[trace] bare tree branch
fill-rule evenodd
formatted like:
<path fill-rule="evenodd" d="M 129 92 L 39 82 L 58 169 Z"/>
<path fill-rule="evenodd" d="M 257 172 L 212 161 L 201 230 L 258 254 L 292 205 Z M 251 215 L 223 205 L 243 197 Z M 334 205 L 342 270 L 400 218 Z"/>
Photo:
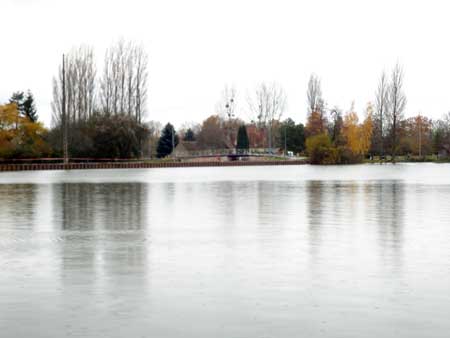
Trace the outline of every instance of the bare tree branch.
<path fill-rule="evenodd" d="M 389 105 L 390 107 L 389 118 L 391 130 L 392 142 L 392 160 L 395 161 L 396 152 L 398 144 L 399 138 L 399 125 L 403 118 L 403 114 L 406 104 L 407 100 L 405 95 L 403 91 L 403 79 L 404 75 L 402 67 L 397 63 L 392 72 L 391 77 L 391 81 L 389 89 Z"/>

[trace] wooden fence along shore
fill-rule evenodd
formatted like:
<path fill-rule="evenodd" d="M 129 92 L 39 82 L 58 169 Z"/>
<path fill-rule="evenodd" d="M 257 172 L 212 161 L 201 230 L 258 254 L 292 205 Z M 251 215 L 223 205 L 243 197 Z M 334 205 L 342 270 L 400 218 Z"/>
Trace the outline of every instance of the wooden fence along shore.
<path fill-rule="evenodd" d="M 11 171 L 28 171 L 51 170 L 72 170 L 95 169 L 133 169 L 156 168 L 171 168 L 194 167 L 215 167 L 238 166 L 257 166 L 290 165 L 298 165 L 307 164 L 307 160 L 264 160 L 259 161 L 228 161 L 184 162 L 106 162 L 84 163 L 70 163 L 66 164 L 62 163 L 48 163 L 16 164 L 0 164 L 0 172 Z"/>

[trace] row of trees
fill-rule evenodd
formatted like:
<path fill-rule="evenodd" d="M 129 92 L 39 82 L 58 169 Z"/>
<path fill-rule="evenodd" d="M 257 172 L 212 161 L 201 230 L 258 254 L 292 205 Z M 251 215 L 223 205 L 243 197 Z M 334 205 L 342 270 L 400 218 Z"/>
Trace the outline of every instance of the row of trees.
<path fill-rule="evenodd" d="M 373 129 L 371 106 L 368 105 L 365 119 L 360 123 L 357 113 L 352 109 L 343 116 L 337 109 L 333 110 L 332 118 L 328 124 L 314 131 L 315 121 L 310 119 L 306 127 L 307 133 L 306 145 L 307 153 L 309 154 L 311 163 L 316 164 L 355 163 L 361 161 L 368 152 L 370 148 Z"/>
<path fill-rule="evenodd" d="M 57 75 L 53 80 L 53 95 L 52 108 L 53 112 L 52 129 L 47 131 L 39 121 L 33 95 L 29 92 L 17 92 L 13 94 L 8 105 L 0 106 L 0 158 L 35 158 L 45 156 L 63 157 L 63 140 L 67 140 L 69 157 L 110 158 L 124 158 L 150 156 L 148 142 L 155 134 L 155 125 L 143 123 L 147 97 L 148 58 L 142 45 L 120 40 L 107 50 L 104 59 L 102 72 L 98 72 L 94 50 L 87 46 L 73 48 L 68 54 L 64 55 Z"/>
<path fill-rule="evenodd" d="M 68 54 L 64 56 L 57 75 L 53 80 L 53 127 L 49 134 L 48 139 L 56 155 L 62 156 L 64 152 L 63 144 L 67 139 L 68 151 L 71 157 L 94 157 L 113 158 L 117 157 L 128 158 L 149 155 L 147 144 L 151 135 L 149 127 L 143 123 L 147 98 L 148 57 L 143 46 L 122 39 L 108 49 L 105 54 L 102 71 L 98 72 L 94 50 L 90 47 L 84 46 L 72 49 Z M 64 139 L 64 130 L 68 135 Z"/>
<path fill-rule="evenodd" d="M 297 152 L 304 150 L 304 142 L 303 125 L 296 125 L 293 120 L 289 119 L 283 122 L 281 120 L 286 107 L 286 95 L 282 87 L 275 83 L 262 83 L 255 90 L 252 96 L 248 98 L 248 110 L 250 114 L 251 122 L 247 123 L 239 117 L 237 101 L 237 92 L 235 88 L 226 86 L 223 90 L 220 99 L 215 108 L 215 113 L 204 120 L 201 124 L 195 123 L 185 123 L 177 134 L 167 124 L 161 136 L 169 146 L 163 148 L 168 150 L 161 153 L 157 155 L 161 157 L 170 153 L 172 145 L 170 134 L 175 133 L 182 141 L 196 142 L 197 148 L 211 150 L 236 148 L 240 149 L 255 148 L 277 149 L 287 142 Z M 245 140 L 242 135 L 247 135 Z"/>
<path fill-rule="evenodd" d="M 331 109 L 323 97 L 320 79 L 314 74 L 310 77 L 307 90 L 307 121 L 305 127 L 302 123 L 297 124 L 290 118 L 282 120 L 286 105 L 286 96 L 282 88 L 276 84 L 262 84 L 256 88 L 254 95 L 248 98 L 251 123 L 246 123 L 235 116 L 239 115 L 237 103 L 237 92 L 235 88 L 225 87 L 221 99 L 216 107 L 217 114 L 212 115 L 200 124 L 184 125 L 179 132 L 180 138 L 186 141 L 196 141 L 201 149 L 215 149 L 239 147 L 240 142 L 238 135 L 242 135 L 244 124 L 249 148 L 268 148 L 276 151 L 285 150 L 312 155 L 314 163 L 352 163 L 361 161 L 368 156 L 377 156 L 394 161 L 398 155 L 416 155 L 420 157 L 433 154 L 450 155 L 450 114 L 442 119 L 434 121 L 420 114 L 406 119 L 405 112 L 407 100 L 403 89 L 404 73 L 401 66 L 397 64 L 388 75 L 382 72 L 373 102 L 368 103 L 361 120 L 353 106 L 346 112 L 334 105 Z M 322 149 L 325 153 L 320 155 L 316 152 L 317 148 Z"/>
<path fill-rule="evenodd" d="M 322 95 L 320 80 L 313 74 L 309 82 L 307 91 L 308 109 L 308 117 L 305 131 L 307 139 L 320 134 L 322 136 L 307 142 L 309 154 L 316 148 L 327 149 L 323 155 L 312 161 L 326 163 L 359 161 L 366 156 L 378 156 L 382 159 L 388 156 L 390 160 L 395 161 L 398 155 L 416 155 L 422 158 L 427 155 L 438 154 L 449 157 L 450 149 L 450 114 L 443 118 L 434 121 L 420 114 L 409 118 L 405 118 L 405 111 L 407 100 L 403 87 L 404 79 L 404 73 L 402 67 L 397 63 L 389 75 L 382 73 L 375 95 L 374 103 L 369 103 L 364 114 L 364 121 L 360 124 L 353 107 L 343 116 L 342 110 L 337 107 L 328 110 Z"/>
<path fill-rule="evenodd" d="M 394 67 L 389 80 L 385 72 L 382 73 L 376 94 L 375 102 L 376 112 L 374 118 L 376 127 L 375 140 L 378 145 L 377 153 L 384 157 L 386 138 L 390 138 L 390 152 L 394 162 L 399 146 L 401 124 L 404 119 L 404 112 L 407 101 L 406 96 L 403 90 L 403 71 L 400 65 L 398 64 Z"/>
<path fill-rule="evenodd" d="M 98 75 L 94 51 L 91 47 L 85 46 L 74 48 L 64 57 L 63 63 L 59 67 L 58 74 L 53 80 L 53 100 L 52 104 L 53 116 L 53 125 L 61 124 L 63 117 L 63 99 L 65 99 L 66 114 L 69 122 L 85 121 L 94 116 L 126 115 L 134 118 L 138 123 L 142 123 L 145 111 L 147 97 L 148 57 L 143 46 L 123 40 L 120 41 L 108 49 L 105 54 L 102 71 Z"/>
<path fill-rule="evenodd" d="M 71 157 L 98 158 L 128 158 L 146 156 L 150 156 L 148 146 L 148 139 L 151 134 L 148 126 L 137 122 L 134 118 L 125 115 L 109 116 L 100 115 L 91 117 L 85 120 L 79 120 L 72 123 L 69 138 L 69 152 Z M 19 97 L 16 92 L 11 99 L 12 103 L 0 106 L 0 159 L 30 159 L 48 157 L 61 157 L 63 152 L 62 147 L 62 130 L 59 126 L 48 130 L 39 122 L 31 117 L 37 117 L 35 108 L 29 111 L 28 108 L 21 109 L 19 105 L 15 100 Z"/>
<path fill-rule="evenodd" d="M 129 157 L 150 156 L 155 153 L 160 157 L 169 155 L 180 141 L 195 142 L 199 149 L 262 148 L 274 152 L 288 151 L 309 155 L 313 163 L 351 163 L 361 161 L 367 156 L 390 157 L 394 162 L 398 155 L 416 155 L 420 157 L 438 153 L 449 156 L 450 152 L 450 113 L 441 120 L 432 120 L 420 114 L 406 119 L 405 112 L 407 100 L 403 89 L 404 73 L 401 66 L 397 64 L 388 75 L 382 72 L 373 102 L 368 104 L 361 120 L 353 106 L 345 113 L 341 108 L 327 104 L 323 96 L 321 82 L 318 76 L 312 75 L 309 80 L 306 94 L 307 104 L 307 120 L 305 125 L 284 117 L 287 99 L 283 88 L 275 83 L 261 83 L 247 99 L 247 121 L 239 117 L 244 115 L 238 104 L 238 93 L 234 87 L 225 87 L 214 114 L 205 119 L 201 124 L 191 123 L 183 125 L 177 133 L 171 123 L 163 127 L 157 122 L 143 123 L 147 96 L 147 70 L 148 58 L 142 46 L 121 40 L 106 51 L 102 72 L 97 72 L 94 50 L 85 46 L 74 49 L 67 54 L 57 76 L 53 81 L 53 128 L 47 132 L 39 122 L 32 92 L 15 92 L 11 98 L 9 105 L 2 106 L 0 131 L 2 135 L 0 157 L 35 157 L 47 155 L 62 156 L 63 111 L 65 110 L 69 127 L 68 139 L 70 157 Z"/>
<path fill-rule="evenodd" d="M 164 157 L 170 154 L 180 141 L 194 143 L 195 141 L 196 150 L 215 150 L 234 149 L 243 150 L 253 148 L 258 148 L 265 151 L 272 149 L 273 153 L 282 149 L 300 153 L 305 150 L 305 136 L 303 124 L 296 124 L 293 120 L 289 118 L 283 121 L 274 121 L 272 127 L 272 133 L 268 130 L 269 126 L 254 122 L 248 123 L 238 118 L 229 119 L 216 115 L 211 115 L 200 124 L 188 124 L 182 127 L 180 131 L 175 131 L 174 127 L 169 122 L 163 129 L 159 138 L 154 140 L 157 144 L 157 153 L 158 157 Z M 271 135 L 272 141 L 272 148 L 268 148 L 268 135 Z"/>

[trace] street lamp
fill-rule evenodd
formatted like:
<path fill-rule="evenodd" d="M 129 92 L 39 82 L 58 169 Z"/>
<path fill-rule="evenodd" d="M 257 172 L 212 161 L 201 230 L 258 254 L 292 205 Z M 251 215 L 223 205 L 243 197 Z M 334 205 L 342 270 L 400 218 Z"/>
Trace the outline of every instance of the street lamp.
<path fill-rule="evenodd" d="M 175 151 L 174 153 L 175 147 L 175 139 L 174 130 L 174 126 L 172 126 L 171 131 L 171 135 L 172 149 L 172 153 L 175 159 L 176 156 Z"/>
<path fill-rule="evenodd" d="M 284 129 L 284 154 L 286 158 L 287 155 L 287 127 L 285 124 Z"/>

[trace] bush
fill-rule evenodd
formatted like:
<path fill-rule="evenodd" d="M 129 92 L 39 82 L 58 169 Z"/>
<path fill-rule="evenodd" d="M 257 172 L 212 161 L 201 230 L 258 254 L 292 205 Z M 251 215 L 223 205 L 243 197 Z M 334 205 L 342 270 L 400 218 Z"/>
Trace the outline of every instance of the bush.
<path fill-rule="evenodd" d="M 338 156 L 338 163 L 341 164 L 351 164 L 360 163 L 363 161 L 363 157 L 360 155 L 354 154 L 349 147 L 343 146 L 341 146 L 337 148 Z"/>
<path fill-rule="evenodd" d="M 79 121 L 71 124 L 69 128 L 68 138 L 69 146 L 69 153 L 71 157 L 102 158 L 132 158 L 141 156 L 149 134 L 148 128 L 144 125 L 137 122 L 133 117 L 125 115 L 118 115 L 116 116 L 95 116 L 85 121 Z M 62 156 L 62 135 L 61 126 L 58 126 L 50 131 L 48 139 L 54 150 L 55 156 Z"/>
<path fill-rule="evenodd" d="M 339 157 L 338 150 L 333 146 L 329 137 L 325 134 L 320 134 L 308 138 L 306 142 L 306 146 L 307 152 L 309 156 L 311 164 L 337 164 L 339 161 Z"/>

